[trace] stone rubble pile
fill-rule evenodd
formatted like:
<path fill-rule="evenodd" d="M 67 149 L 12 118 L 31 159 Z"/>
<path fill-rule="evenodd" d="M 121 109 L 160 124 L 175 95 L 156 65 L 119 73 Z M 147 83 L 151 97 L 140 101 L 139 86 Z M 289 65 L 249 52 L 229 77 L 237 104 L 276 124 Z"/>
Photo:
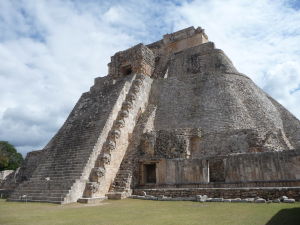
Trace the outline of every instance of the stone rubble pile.
<path fill-rule="evenodd" d="M 207 202 L 222 202 L 251 203 L 282 203 L 280 202 L 287 203 L 296 203 L 295 199 L 289 198 L 287 196 L 283 196 L 277 199 L 271 200 L 267 200 L 259 197 L 251 198 L 247 198 L 243 199 L 239 198 L 230 199 L 218 198 L 210 198 L 206 195 L 197 195 L 194 197 L 175 197 L 173 198 L 162 195 L 155 197 L 157 196 L 147 195 L 144 191 L 143 195 L 131 195 L 130 198 L 135 199 L 149 200 L 170 201 L 186 201 Z"/>

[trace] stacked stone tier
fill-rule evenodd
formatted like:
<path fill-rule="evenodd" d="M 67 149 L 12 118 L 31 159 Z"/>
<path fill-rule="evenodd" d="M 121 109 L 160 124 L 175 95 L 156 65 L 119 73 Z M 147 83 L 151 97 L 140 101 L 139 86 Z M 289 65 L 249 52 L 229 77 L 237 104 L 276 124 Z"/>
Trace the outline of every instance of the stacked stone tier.
<path fill-rule="evenodd" d="M 25 197 L 29 201 L 37 201 L 61 203 L 75 202 L 82 195 L 86 181 L 101 150 L 104 142 L 120 108 L 122 103 L 132 84 L 134 77 L 133 75 L 116 82 L 107 80 L 102 83 L 102 89 L 95 86 L 88 92 L 83 94 L 63 126 L 56 135 L 45 148 L 45 155 L 29 180 L 21 184 L 10 196 L 8 200 L 18 201 Z"/>

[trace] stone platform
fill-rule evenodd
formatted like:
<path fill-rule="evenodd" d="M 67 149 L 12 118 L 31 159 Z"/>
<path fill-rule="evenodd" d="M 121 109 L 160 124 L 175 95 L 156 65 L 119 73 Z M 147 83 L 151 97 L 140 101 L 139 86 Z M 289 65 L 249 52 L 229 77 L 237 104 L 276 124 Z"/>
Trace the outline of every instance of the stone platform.
<path fill-rule="evenodd" d="M 94 197 L 96 198 L 82 198 L 78 199 L 77 203 L 78 202 L 79 203 L 94 204 L 95 204 L 107 199 L 107 197 L 96 197 L 98 198 Z"/>

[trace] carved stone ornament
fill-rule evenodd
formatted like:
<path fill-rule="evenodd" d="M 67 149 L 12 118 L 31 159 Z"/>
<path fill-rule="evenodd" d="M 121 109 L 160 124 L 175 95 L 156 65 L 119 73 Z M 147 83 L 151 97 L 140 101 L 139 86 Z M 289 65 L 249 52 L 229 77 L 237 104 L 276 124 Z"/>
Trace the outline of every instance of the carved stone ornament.
<path fill-rule="evenodd" d="M 121 128 L 125 127 L 125 123 L 124 119 L 119 119 L 121 120 L 117 120 L 115 123 L 115 127 L 117 128 Z"/>
<path fill-rule="evenodd" d="M 111 159 L 111 155 L 106 153 L 102 155 L 104 156 L 101 157 L 102 162 L 106 164 L 110 163 Z"/>
<path fill-rule="evenodd" d="M 142 81 L 141 79 L 137 79 L 134 81 L 134 85 L 136 85 L 141 86 L 143 82 Z"/>
<path fill-rule="evenodd" d="M 122 106 L 122 109 L 127 110 L 132 108 L 133 106 L 132 102 L 126 101 L 125 101 Z"/>
<path fill-rule="evenodd" d="M 99 178 L 103 177 L 105 175 L 106 169 L 103 167 L 97 167 L 93 169 L 94 174 Z"/>
<path fill-rule="evenodd" d="M 110 136 L 114 139 L 116 139 L 120 138 L 121 132 L 120 130 L 116 129 L 115 129 L 111 131 Z"/>
<path fill-rule="evenodd" d="M 123 110 L 120 112 L 120 116 L 123 118 L 127 118 L 129 116 L 129 112 L 127 110 Z"/>
<path fill-rule="evenodd" d="M 140 88 L 138 85 L 133 85 L 132 89 L 133 93 L 139 93 L 137 92 L 141 89 Z"/>
<path fill-rule="evenodd" d="M 140 74 L 141 75 L 138 75 L 136 79 L 143 81 L 145 78 L 145 76 Z"/>
<path fill-rule="evenodd" d="M 131 102 L 135 100 L 136 100 L 136 95 L 133 93 L 129 93 L 127 97 L 127 100 Z"/>
<path fill-rule="evenodd" d="M 107 149 L 110 150 L 114 150 L 116 146 L 116 145 L 115 141 L 110 140 L 106 145 Z"/>
<path fill-rule="evenodd" d="M 98 191 L 100 184 L 96 182 L 91 182 L 87 183 L 87 189 L 92 193 L 96 193 Z"/>

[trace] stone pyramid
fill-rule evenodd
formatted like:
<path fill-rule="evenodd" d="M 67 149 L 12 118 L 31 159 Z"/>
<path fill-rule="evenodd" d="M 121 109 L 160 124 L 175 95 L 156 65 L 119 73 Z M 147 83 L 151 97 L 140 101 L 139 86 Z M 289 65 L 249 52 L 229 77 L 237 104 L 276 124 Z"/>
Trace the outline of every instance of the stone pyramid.
<path fill-rule="evenodd" d="M 93 202 L 107 198 L 119 199 L 145 191 L 154 195 L 181 196 L 191 196 L 208 193 L 217 197 L 227 195 L 232 197 L 251 196 L 258 194 L 265 196 L 283 195 L 287 192 L 295 198 L 299 198 L 300 160 L 300 121 L 256 85 L 250 78 L 236 70 L 229 58 L 209 40 L 203 29 L 190 27 L 173 33 L 164 35 L 163 39 L 148 45 L 140 44 L 112 56 L 108 76 L 96 78 L 94 84 L 87 93 L 83 93 L 64 124 L 41 152 L 29 155 L 20 170 L 24 177 L 10 195 L 9 200 L 18 201 L 23 200 L 61 203 L 80 202 Z M 241 190 L 245 187 L 255 190 L 251 192 Z M 220 187 L 228 189 L 220 191 Z"/>

